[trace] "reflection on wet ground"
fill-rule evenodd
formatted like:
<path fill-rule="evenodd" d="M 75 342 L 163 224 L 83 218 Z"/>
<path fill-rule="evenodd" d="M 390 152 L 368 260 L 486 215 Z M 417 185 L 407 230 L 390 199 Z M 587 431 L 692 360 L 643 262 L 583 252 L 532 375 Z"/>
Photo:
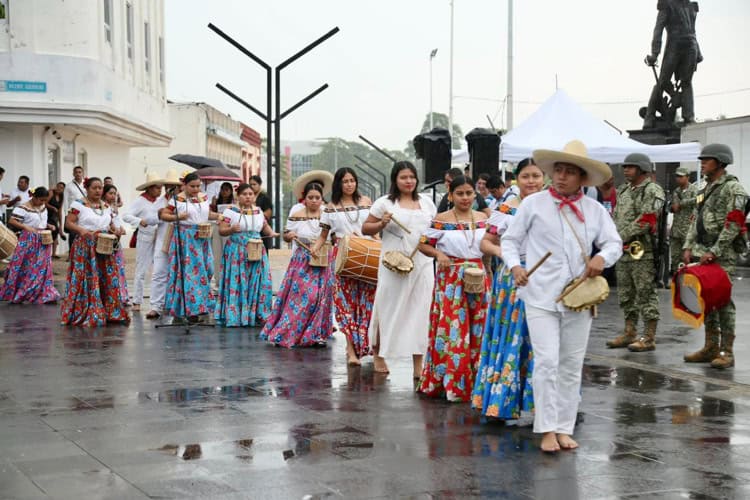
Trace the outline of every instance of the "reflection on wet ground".
<path fill-rule="evenodd" d="M 29 309 L 0 308 L 0 497 L 16 498 L 150 498 L 391 498 L 395 497 L 614 498 L 750 498 L 750 382 L 739 369 L 731 380 L 724 374 L 659 369 L 658 357 L 610 358 L 597 353 L 584 367 L 581 409 L 586 420 L 575 429 L 582 449 L 552 457 L 540 454 L 528 414 L 516 423 L 485 419 L 467 406 L 419 397 L 414 391 L 410 359 L 392 360 L 389 375 L 375 373 L 369 360 L 361 367 L 346 367 L 344 339 L 335 337 L 326 349 L 279 349 L 257 340 L 257 330 L 196 330 L 186 337 L 182 332 L 158 330 L 137 316 L 130 327 L 88 330 L 59 328 L 54 308 L 34 310 L 38 317 L 25 316 Z M 591 337 L 594 344 L 611 333 L 602 328 Z M 675 335 L 686 335 L 675 326 L 666 326 Z"/>

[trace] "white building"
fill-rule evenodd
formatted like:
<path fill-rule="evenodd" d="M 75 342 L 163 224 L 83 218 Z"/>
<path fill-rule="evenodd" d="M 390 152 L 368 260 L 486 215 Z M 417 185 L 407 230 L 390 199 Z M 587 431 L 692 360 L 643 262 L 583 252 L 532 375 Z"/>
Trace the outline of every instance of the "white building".
<path fill-rule="evenodd" d="M 29 175 L 32 186 L 49 185 L 60 180 L 67 182 L 71 179 L 73 166 L 82 165 L 87 176 L 111 176 L 126 200 L 133 195 L 133 187 L 143 182 L 144 170 L 130 168 L 130 147 L 168 146 L 171 139 L 165 89 L 164 32 L 164 0 L 0 0 L 6 6 L 4 18 L 0 19 L 0 163 L 6 170 L 4 188 L 12 187 L 20 174 Z"/>

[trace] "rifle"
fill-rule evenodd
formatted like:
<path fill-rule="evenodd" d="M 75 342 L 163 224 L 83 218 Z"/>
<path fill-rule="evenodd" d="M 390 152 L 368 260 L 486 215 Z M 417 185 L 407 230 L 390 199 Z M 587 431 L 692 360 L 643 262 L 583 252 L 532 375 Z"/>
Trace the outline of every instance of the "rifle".
<path fill-rule="evenodd" d="M 670 268 L 669 263 L 670 254 L 669 243 L 669 237 L 667 229 L 667 221 L 670 208 L 671 193 L 665 192 L 665 200 L 658 215 L 657 231 L 654 240 L 653 250 L 654 252 L 654 262 L 655 282 L 661 286 L 666 286 L 669 281 L 669 272 Z"/>

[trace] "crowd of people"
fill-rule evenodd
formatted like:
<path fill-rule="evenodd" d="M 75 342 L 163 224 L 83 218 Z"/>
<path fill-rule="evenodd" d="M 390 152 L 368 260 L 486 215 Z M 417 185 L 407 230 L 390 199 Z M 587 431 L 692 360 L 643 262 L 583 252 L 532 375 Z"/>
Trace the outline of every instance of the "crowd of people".
<path fill-rule="evenodd" d="M 316 170 L 297 179 L 293 191 L 299 202 L 291 211 L 282 238 L 293 246 L 292 257 L 274 300 L 266 241 L 279 235 L 269 226 L 259 178 L 238 186 L 223 184 L 213 196 L 203 193 L 200 176 L 171 169 L 163 179 L 151 172 L 137 189 L 143 193 L 123 211 L 116 187 L 76 169 L 71 183 L 28 191 L 28 179 L 3 201 L 16 205 L 9 225 L 20 231 L 19 243 L 9 265 L 0 300 L 39 303 L 62 301 L 62 324 L 96 326 L 129 321 L 128 300 L 136 312 L 142 304 L 145 275 L 152 268 L 149 319 L 166 315 L 196 323 L 212 316 L 219 327 L 261 327 L 260 338 L 281 347 L 324 347 L 336 329 L 346 337 L 347 364 L 358 365 L 371 354 L 376 373 L 388 373 L 391 360 L 411 356 L 416 389 L 426 396 L 467 403 L 487 417 L 513 421 L 533 412 L 533 431 L 542 435 L 540 449 L 551 453 L 579 446 L 572 437 L 580 399 L 582 367 L 592 321 L 592 310 L 565 306 L 560 299 L 575 287 L 614 266 L 626 328 L 606 345 L 638 352 L 654 350 L 659 315 L 653 263 L 653 238 L 666 196 L 652 178 L 654 165 L 646 155 L 631 153 L 620 166 L 627 181 L 615 190 L 611 166 L 590 158 L 583 143 L 573 140 L 561 150 L 538 150 L 515 167 L 512 185 L 495 176 L 479 175 L 476 182 L 459 168 L 446 171 L 447 193 L 437 206 L 420 191 L 416 167 L 406 160 L 392 165 L 389 192 L 374 202 L 359 192 L 357 171 L 344 167 L 332 174 Z M 699 157 L 706 184 L 699 192 L 687 181 L 687 170 L 677 169 L 678 188 L 671 198 L 673 255 L 683 263 L 716 264 L 731 277 L 739 247 L 746 242 L 745 217 L 747 195 L 736 178 L 725 171 L 732 162 L 732 151 L 724 145 L 708 145 Z M 706 340 L 702 350 L 685 356 L 685 362 L 706 362 L 717 368 L 733 367 L 734 305 L 731 301 L 706 316 Z M 70 240 L 70 262 L 65 291 L 61 296 L 52 285 L 53 238 L 43 232 L 63 236 L 60 220 Z M 127 223 L 137 229 L 135 291 L 128 295 L 119 240 Z M 211 243 L 212 221 L 216 221 L 223 244 L 219 270 L 215 270 Z M 643 319 L 643 334 L 637 334 L 638 319 Z M 210 289 L 216 271 L 217 294 Z M 352 258 L 359 270 L 347 269 Z"/>

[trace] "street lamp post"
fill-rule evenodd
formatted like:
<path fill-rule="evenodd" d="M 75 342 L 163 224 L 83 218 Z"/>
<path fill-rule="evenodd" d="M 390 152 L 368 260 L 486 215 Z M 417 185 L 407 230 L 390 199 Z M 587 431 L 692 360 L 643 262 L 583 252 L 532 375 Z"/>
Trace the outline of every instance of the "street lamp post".
<path fill-rule="evenodd" d="M 450 0 L 450 36 L 449 79 L 449 122 L 448 130 L 452 140 L 453 135 L 453 70 L 454 48 L 454 0 Z"/>
<path fill-rule="evenodd" d="M 429 129 L 430 131 L 434 128 L 433 117 L 433 60 L 438 50 L 437 47 L 431 51 L 429 59 L 429 68 L 430 76 L 429 87 L 430 103 L 429 110 Z"/>

